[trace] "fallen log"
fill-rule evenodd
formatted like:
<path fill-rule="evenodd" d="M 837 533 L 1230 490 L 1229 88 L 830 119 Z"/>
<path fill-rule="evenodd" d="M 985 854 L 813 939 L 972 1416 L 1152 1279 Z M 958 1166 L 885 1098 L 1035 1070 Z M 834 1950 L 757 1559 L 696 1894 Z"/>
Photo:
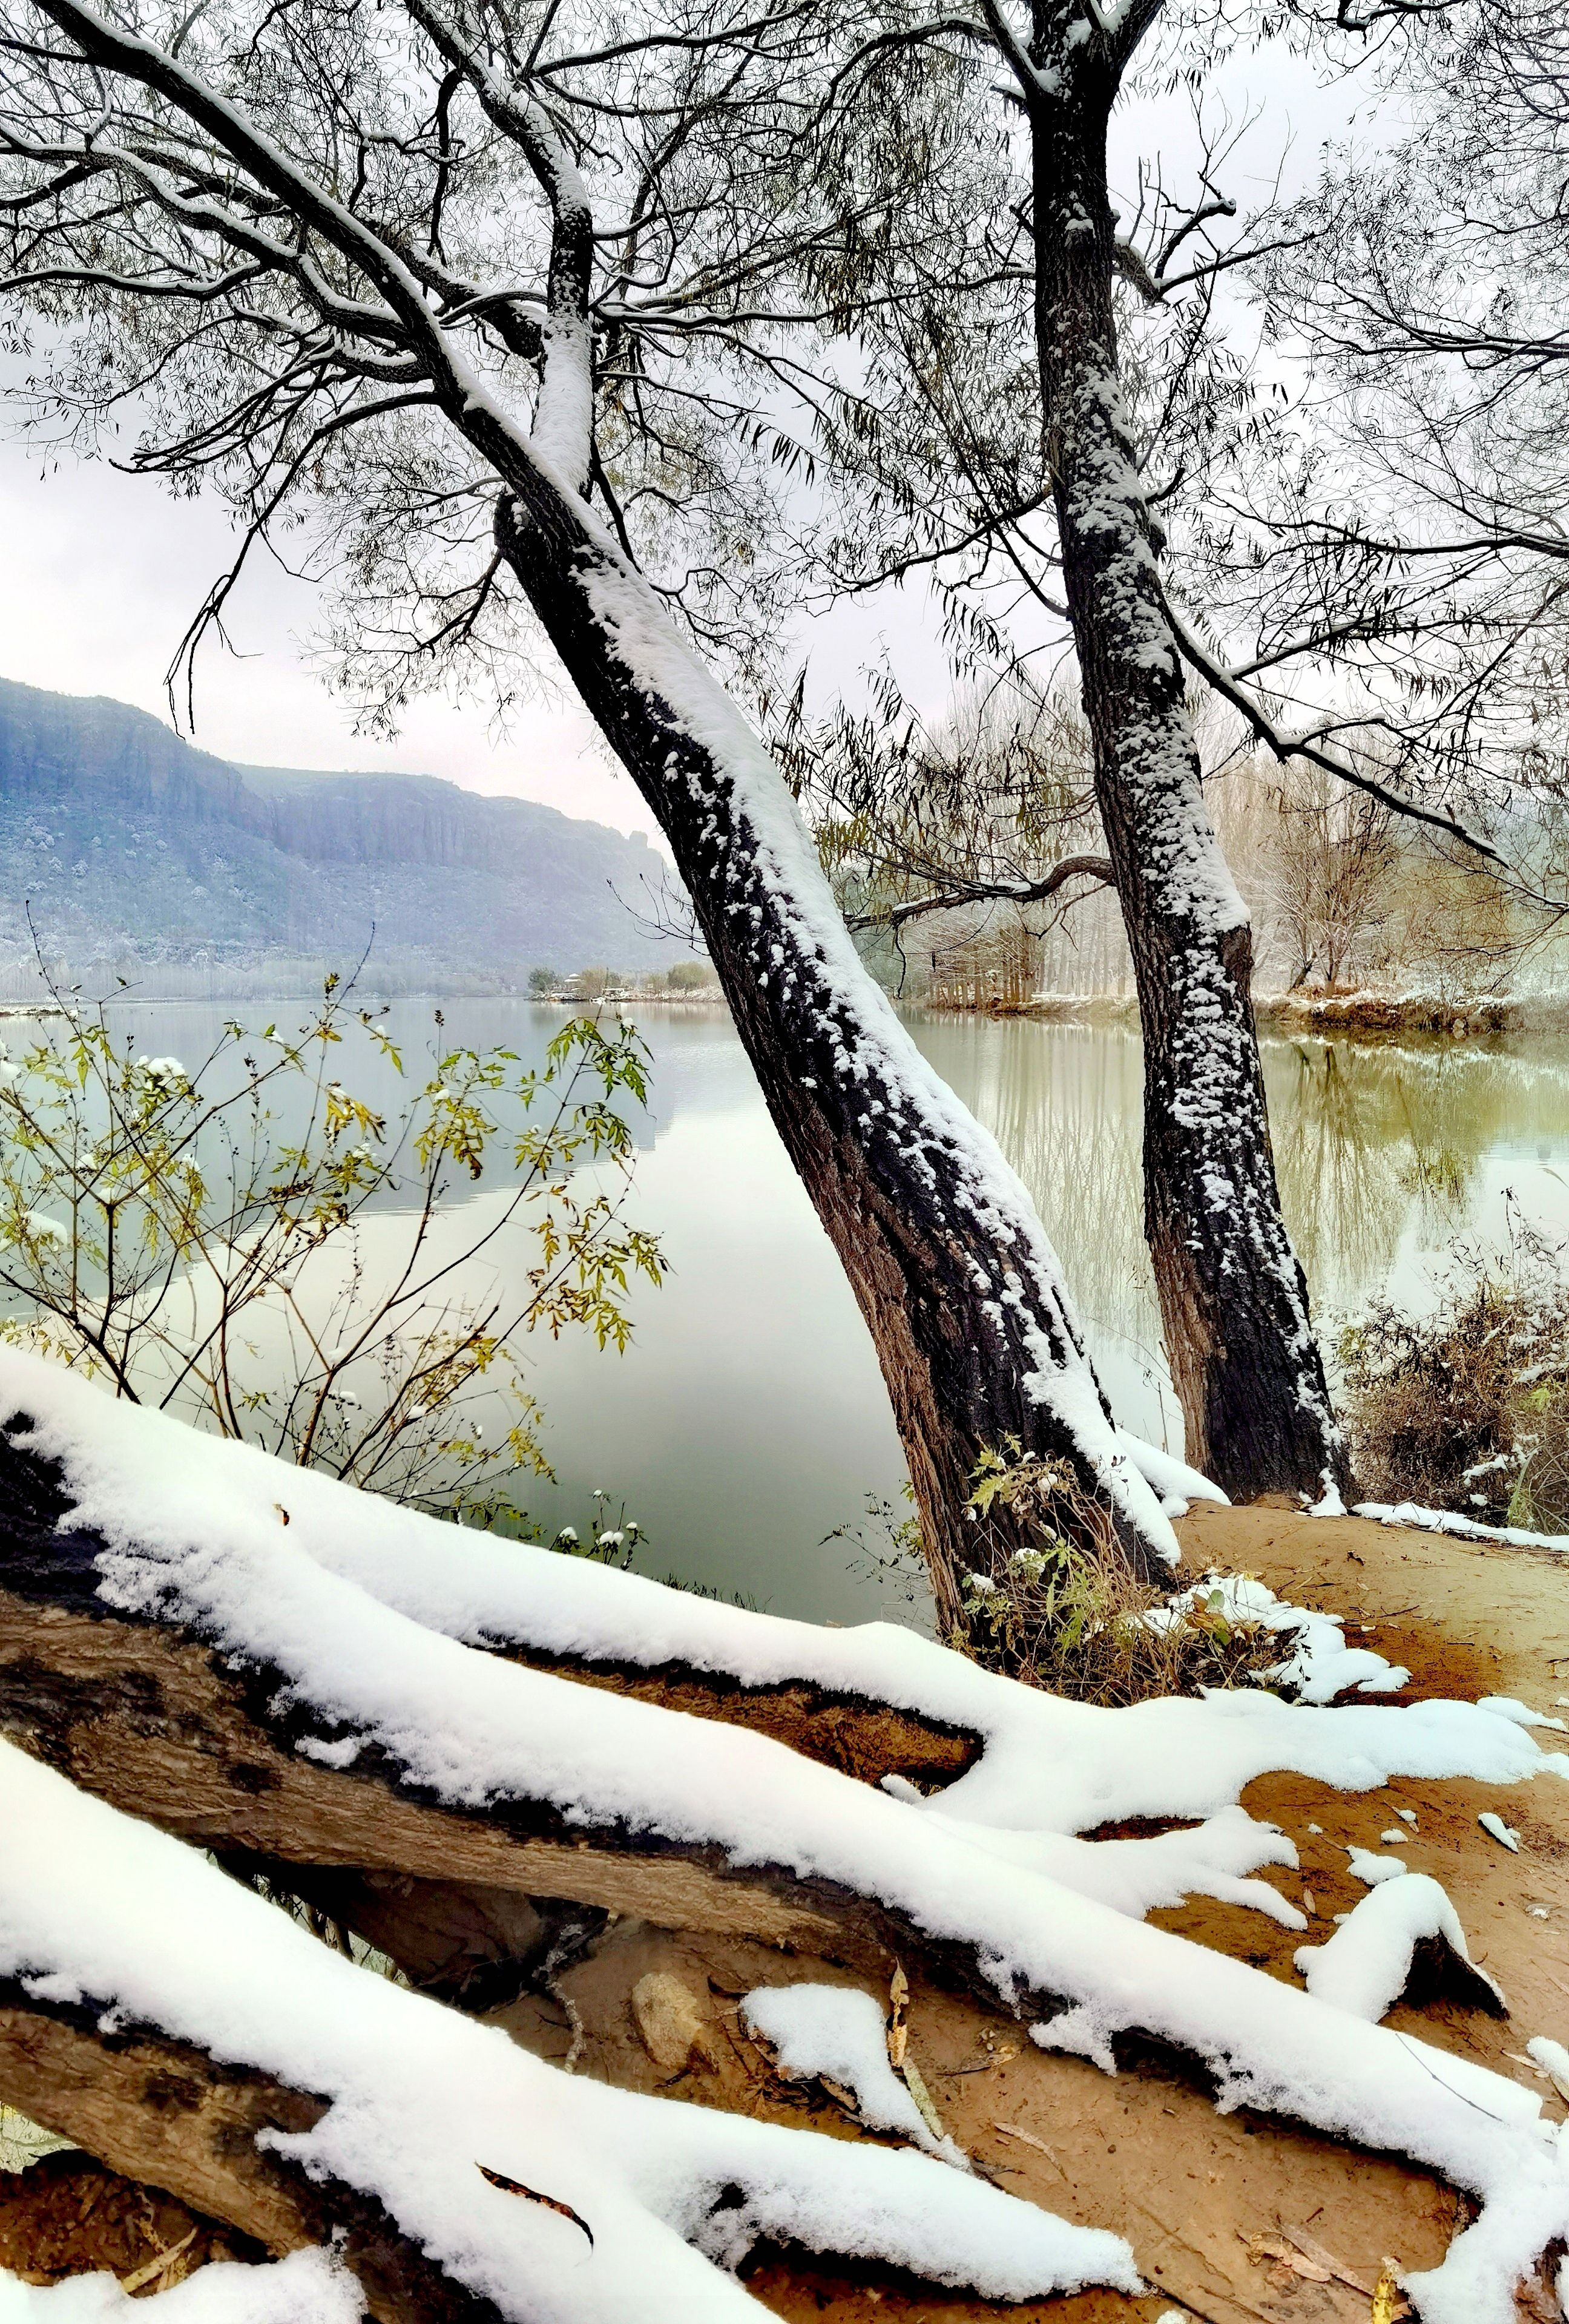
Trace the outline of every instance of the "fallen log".
<path fill-rule="evenodd" d="M 567 2077 L 489 2028 L 356 1967 L 191 1850 L 92 1799 L 11 1746 L 0 1743 L 0 2091 L 127 2175 L 152 2182 L 281 2255 L 330 2244 L 380 2324 L 621 2324 L 632 2314 L 669 2324 L 757 2312 L 726 2273 L 759 2236 L 872 2259 L 1013 2301 L 1095 2282 L 1138 2288 L 1131 2256 L 1121 2238 L 1077 2227 L 917 2153 L 857 2145 Z"/>
<path fill-rule="evenodd" d="M 151 2030 L 106 2034 L 102 2023 L 112 2004 L 44 2002 L 11 1977 L 0 1979 L 0 2080 L 10 2102 L 125 2175 L 171 2191 L 192 2209 L 220 2219 L 274 2254 L 341 2241 L 346 2263 L 364 2285 L 371 2312 L 383 2324 L 495 2324 L 502 2311 L 448 2278 L 371 2196 L 332 2174 L 311 2177 L 280 2156 L 267 2142 L 308 2134 L 328 2111 L 326 2100 Z"/>
<path fill-rule="evenodd" d="M 472 1928 L 475 1960 L 507 1958 L 513 1938 L 485 1903 L 485 1892 L 564 1898 L 649 1919 L 659 1924 L 819 1946 L 854 1938 L 854 1914 L 814 1904 L 788 1876 L 733 1870 L 717 1847 L 683 1847 L 611 1825 L 586 1831 L 527 1792 L 473 1807 L 448 1804 L 385 1750 L 364 1750 L 352 1766 L 333 1766 L 309 1751 L 320 1705 L 279 1702 L 289 1676 L 265 1661 L 244 1665 L 174 1624 L 70 1610 L 0 1591 L 0 1729 L 85 1789 L 198 1845 L 296 1866 L 408 1877 L 425 1884 L 411 1916 L 410 1968 L 421 1977 L 438 1963 L 429 1937 L 435 1885 L 449 1890 L 454 1943 Z M 366 1936 L 400 1958 L 393 1888 L 383 1888 Z"/>
<path fill-rule="evenodd" d="M 632 1910 L 671 1926 L 734 1928 L 852 1959 L 859 1947 L 891 1948 L 1028 2021 L 1036 2042 L 1112 2064 L 1117 2040 L 1144 2038 L 1199 2060 L 1222 2097 L 1409 2156 L 1482 2198 L 1482 2214 L 1418 2292 L 1433 2323 L 1506 2324 L 1509 2285 L 1569 2224 L 1569 2186 L 1537 2132 L 1538 2101 L 1512 2083 L 1323 2005 L 1243 1965 L 1143 1925 L 1139 1915 L 1172 1886 L 1174 1858 L 1159 1840 L 1076 1842 L 1067 1835 L 1116 1816 L 1207 1814 L 1263 1768 L 1290 1766 L 1356 1789 L 1398 1771 L 1509 1780 L 1569 1764 L 1541 1753 L 1510 1705 L 1303 1710 L 1256 1693 L 1100 1712 L 1000 1681 L 906 1633 L 811 1633 L 593 1570 L 594 1605 L 570 1560 L 527 1566 L 533 1618 L 505 1608 L 499 1553 L 464 1536 L 121 1404 L 33 1360 L 0 1351 L 0 1412 L 39 1508 L 46 1484 L 63 1513 L 30 1534 L 4 1575 L 17 1607 L 0 1661 L 0 1717 L 34 1751 L 180 1832 L 309 1866 L 425 1876 Z M 744 1686 L 837 1683 L 872 1704 L 928 1696 L 937 1725 L 981 1738 L 980 1757 L 935 1801 L 879 1791 L 771 1740 L 530 1667 L 499 1649 L 527 1628 L 533 1651 L 639 1663 L 627 1627 L 641 1627 L 643 1665 L 669 1661 L 669 1637 L 707 1641 L 694 1660 Z M 1280 1840 L 1232 1810 L 1215 1888 L 1279 1854 Z M 1182 1885 L 1204 1886 L 1204 1852 L 1185 1834 Z"/>

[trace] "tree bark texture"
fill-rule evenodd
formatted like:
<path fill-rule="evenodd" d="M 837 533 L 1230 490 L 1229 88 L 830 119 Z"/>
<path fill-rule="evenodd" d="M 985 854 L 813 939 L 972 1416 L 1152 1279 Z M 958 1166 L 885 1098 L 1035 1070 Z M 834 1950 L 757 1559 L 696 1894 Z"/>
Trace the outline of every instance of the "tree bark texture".
<path fill-rule="evenodd" d="M 454 2282 L 374 2200 L 342 2182 L 311 2177 L 257 2140 L 309 2130 L 327 2110 L 324 2100 L 144 2028 L 123 2035 L 105 2031 L 103 2004 L 42 2001 L 14 1980 L 0 1980 L 0 2090 L 7 2103 L 73 2141 L 126 2177 L 165 2190 L 207 2218 L 220 2218 L 277 2255 L 337 2238 L 344 2263 L 360 2282 L 374 2324 L 501 2324 L 501 2310 Z"/>
<path fill-rule="evenodd" d="M 1037 0 L 1032 52 L 1043 84 L 1031 93 L 1037 335 L 1043 407 L 1066 594 L 1094 752 L 1096 793 L 1132 955 L 1145 1053 L 1144 1169 L 1147 1237 L 1160 1302 L 1167 1354 L 1186 1420 L 1186 1458 L 1240 1500 L 1275 1489 L 1321 1493 L 1330 1480 L 1350 1480 L 1309 1313 L 1306 1281 L 1281 1218 L 1251 993 L 1251 943 L 1247 914 L 1223 862 L 1204 803 L 1179 657 L 1165 611 L 1150 521 L 1121 392 L 1112 297 L 1114 223 L 1107 189 L 1106 131 L 1120 68 L 1101 37 L 1086 39 L 1084 10 Z"/>
<path fill-rule="evenodd" d="M 647 653 L 628 650 L 613 606 L 618 598 L 640 616 L 641 585 L 616 570 L 565 501 L 543 489 L 502 504 L 498 539 L 569 676 L 668 837 L 775 1126 L 846 1272 L 874 1342 L 909 1465 L 943 1632 L 959 1624 L 962 1574 L 978 1553 L 964 1508 L 978 1453 L 1016 1441 L 1023 1450 L 1067 1459 L 1086 1498 L 1105 1508 L 1138 1571 L 1156 1572 L 1168 1542 L 1156 1506 L 1133 1479 L 1109 1480 L 1109 1418 L 1051 1252 L 1022 1189 L 989 1138 L 926 1068 L 865 972 L 835 956 L 812 910 L 835 911 L 826 884 L 802 905 L 802 867 L 783 862 L 779 831 L 761 828 L 754 793 L 737 779 L 733 753 L 750 751 L 778 798 L 766 810 L 789 819 L 787 846 L 808 848 L 780 779 L 734 711 L 694 663 L 686 665 L 733 725 L 706 732 L 649 678 Z M 671 632 L 666 650 L 685 655 Z"/>
<path fill-rule="evenodd" d="M 263 1871 L 390 1955 L 419 1987 L 472 2008 L 514 1997 L 560 1932 L 559 1903 L 640 1917 L 662 1927 L 744 1936 L 885 1970 L 891 1954 L 926 1960 L 935 1948 L 869 1901 L 771 1866 L 732 1871 L 720 1848 L 618 1827 L 591 1831 L 568 1822 L 545 1801 L 507 1794 L 471 1812 L 438 1803 L 388 1760 L 367 1751 L 350 1769 L 328 1766 L 294 1748 L 314 1714 L 304 1700 L 281 1709 L 280 1674 L 221 1653 L 175 1624 L 110 1611 L 97 1594 L 99 1536 L 60 1522 L 69 1507 L 51 1463 L 0 1439 L 0 1733 L 108 1804 L 215 1853 L 240 1873 Z M 623 1673 L 600 1666 L 591 1683 L 687 1715 L 754 1725 L 874 1785 L 889 1772 L 926 1778 L 962 1772 L 976 1743 L 888 1704 L 833 1699 L 808 1686 L 746 1689 L 704 1672 Z M 946 1972 L 985 1990 L 979 1972 L 957 1963 Z"/>

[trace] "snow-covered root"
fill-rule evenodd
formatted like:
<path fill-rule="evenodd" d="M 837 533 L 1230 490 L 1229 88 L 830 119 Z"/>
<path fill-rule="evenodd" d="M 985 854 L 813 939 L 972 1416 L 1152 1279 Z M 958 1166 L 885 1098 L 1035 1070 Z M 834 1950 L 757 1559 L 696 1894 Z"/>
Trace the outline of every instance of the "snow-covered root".
<path fill-rule="evenodd" d="M 1431 1877 L 1401 1871 L 1372 1886 L 1324 1945 L 1299 1948 L 1293 1959 L 1312 1996 L 1372 2024 L 1380 2020 L 1406 1989 L 1418 1944 L 1441 1943 L 1454 1958 L 1456 1973 L 1471 1998 L 1503 2015 L 1506 2007 L 1501 1989 L 1486 1970 L 1472 1961 L 1462 1925 L 1444 1888 Z"/>
<path fill-rule="evenodd" d="M 1352 1515 L 1386 1525 L 1442 1533 L 1462 1538 L 1486 1541 L 1528 1549 L 1569 1552 L 1569 1535 L 1547 1535 L 1516 1526 L 1490 1526 L 1452 1511 L 1434 1509 L 1408 1501 L 1394 1505 L 1366 1502 L 1354 1505 Z"/>
<path fill-rule="evenodd" d="M 974 1845 L 1007 1862 L 1040 1872 L 1062 1886 L 1137 1920 L 1199 1895 L 1259 1910 L 1288 1929 L 1306 1929 L 1307 1918 L 1267 1882 L 1242 1877 L 1269 1863 L 1296 1869 L 1299 1860 L 1294 1842 L 1275 1826 L 1256 1821 L 1238 1805 L 1222 1810 L 1197 1827 L 1147 1837 L 1090 1841 L 1061 1834 L 1005 1831 L 977 1824 L 955 1823 L 954 1829 Z M 943 1821 L 934 1807 L 928 1820 Z"/>
<path fill-rule="evenodd" d="M 761 2236 L 897 2266 L 991 2299 L 1022 2300 L 1094 2282 L 1139 2289 L 1131 2254 L 1120 2237 L 1074 2226 L 920 2154 L 843 2142 L 566 2076 L 488 2028 L 355 1967 L 181 1844 L 90 1798 L 8 1744 L 0 1744 L 0 1970 L 43 2008 L 94 2006 L 102 2031 L 143 2028 L 328 2103 L 310 2130 L 264 2135 L 272 2152 L 297 2163 L 309 2180 L 371 2197 L 444 2273 L 521 2324 L 619 2324 L 631 2315 L 678 2323 L 757 2314 L 752 2300 L 725 2276 Z M 550 2200 L 545 2204 L 492 2182 L 485 2171 Z"/>
<path fill-rule="evenodd" d="M 405 1758 L 423 1748 L 374 1683 L 373 1628 L 402 1663 L 411 1625 L 462 1645 L 650 1672 L 671 1669 L 756 1689 L 808 1683 L 852 1705 L 889 1705 L 980 1740 L 979 1759 L 933 1803 L 945 1818 L 1013 1830 L 1072 1833 L 1122 1818 L 1204 1818 L 1232 1803 L 1257 1775 L 1290 1771 L 1351 1791 L 1380 1786 L 1395 1775 L 1515 1783 L 1548 1768 L 1569 1773 L 1569 1758 L 1544 1754 L 1521 1724 L 1533 1714 L 1500 1703 L 1312 1709 L 1246 1690 L 1105 1710 L 1023 1686 L 893 1623 L 835 1630 L 723 1605 L 595 1563 L 453 1527 L 139 1407 L 113 1402 L 82 1379 L 23 1351 L 0 1347 L 0 1422 L 24 1413 L 38 1424 L 28 1443 L 61 1463 L 77 1524 L 100 1531 L 111 1553 L 99 1560 L 101 1604 L 188 1622 L 297 1674 L 301 1699 L 342 1707 L 337 1750 L 353 1750 L 344 1729 L 402 1726 L 401 1750 L 387 1730 L 378 1739 Z M 496 1776 L 481 1750 L 461 1767 L 449 1757 L 428 1776 L 448 1798 L 488 1797 Z M 1378 1674 L 1352 1668 L 1347 1652 L 1342 1682 Z"/>
<path fill-rule="evenodd" d="M 1030 2031 L 1041 2047 L 1074 2052 L 1112 2067 L 1113 2038 L 1123 2031 L 1140 2031 L 1205 2061 L 1215 2077 L 1223 2109 L 1248 2107 L 1307 2124 L 1365 2147 L 1400 2153 L 1481 2199 L 1481 2216 L 1452 2246 L 1439 2268 L 1407 2279 L 1406 2288 L 1425 2324 L 1515 2324 L 1514 2284 L 1533 2273 L 1543 2253 L 1569 2234 L 1569 2172 L 1537 2098 L 1518 2085 L 1449 2052 L 1353 2016 L 1232 1960 L 1147 1929 L 1126 1925 L 1131 1944 L 1083 1979 L 1084 1998 Z"/>
<path fill-rule="evenodd" d="M 1223 1506 L 1230 1506 L 1228 1495 L 1205 1476 L 1175 1456 L 1120 1427 L 1113 1430 L 1116 1449 L 1159 1497 L 1164 1512 L 1170 1517 L 1185 1515 L 1192 1500 L 1199 1499 Z"/>
<path fill-rule="evenodd" d="M 0 2270 L 0 2324 L 358 2324 L 365 2310 L 358 2282 L 326 2250 L 307 2246 L 275 2263 L 213 2262 L 167 2291 L 143 2294 L 134 2302 L 111 2273 L 70 2277 L 52 2286 L 32 2286 Z M 151 2319 L 151 2304 L 159 2306 L 159 2318 Z"/>
<path fill-rule="evenodd" d="M 1530 2094 L 1454 2056 L 1359 2021 L 1235 1961 L 1136 1922 L 996 1851 L 996 1831 L 1070 1832 L 1118 1816 L 1214 1813 L 1255 1774 L 1287 1767 L 1354 1789 L 1399 1773 L 1509 1781 L 1569 1762 L 1541 1753 L 1514 1706 L 1299 1709 L 1247 1692 L 1106 1711 L 1034 1694 L 885 1626 L 855 1635 L 763 1621 L 564 1560 L 498 1549 L 106 1399 L 69 1375 L 0 1356 L 0 1401 L 39 1415 L 38 1445 L 62 1461 L 78 1527 L 95 1527 L 111 1545 L 97 1557 L 99 1606 L 199 1636 L 231 1665 L 263 1669 L 291 1746 L 334 1768 L 374 1802 L 378 1783 L 485 1821 L 543 1808 L 585 1833 L 632 1832 L 670 1848 L 872 1902 L 913 1944 L 966 1960 L 1004 2007 L 1041 2016 L 1038 2040 L 1109 2061 L 1116 2034 L 1149 2034 L 1208 2064 L 1226 2104 L 1247 2104 L 1426 2165 L 1483 2199 L 1484 2216 L 1420 2291 L 1428 2324 L 1510 2324 L 1510 2284 L 1569 2224 L 1569 2187 Z M 682 1659 L 666 1642 L 705 1639 L 752 1683 L 835 1672 L 844 1695 L 900 1700 L 984 1737 L 983 1757 L 933 1808 L 891 1798 L 740 1727 L 716 1749 L 709 1723 L 475 1652 L 452 1636 L 466 1592 L 468 1621 L 491 1639 L 534 1636 L 547 1650 L 653 1665 Z M 448 1616 L 434 1628 L 372 1595 L 374 1578 Z M 100 1873 L 77 1919 L 113 1890 Z"/>

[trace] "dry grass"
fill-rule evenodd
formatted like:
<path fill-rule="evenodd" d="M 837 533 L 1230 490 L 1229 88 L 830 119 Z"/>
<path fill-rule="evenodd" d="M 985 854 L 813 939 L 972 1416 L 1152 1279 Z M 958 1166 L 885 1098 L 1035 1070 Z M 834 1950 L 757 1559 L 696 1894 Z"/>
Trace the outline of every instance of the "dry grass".
<path fill-rule="evenodd" d="M 1506 1254 L 1460 1247 L 1452 1254 L 1445 1294 L 1432 1314 L 1415 1319 L 1383 1299 L 1342 1335 L 1338 1350 L 1358 1480 L 1372 1499 L 1451 1509 L 1479 1520 L 1556 1533 L 1569 1529 L 1569 1295 L 1557 1267 L 1557 1253 L 1522 1233 Z"/>
<path fill-rule="evenodd" d="M 949 1643 L 986 1666 L 1056 1693 L 1114 1708 L 1165 1695 L 1196 1693 L 1202 1687 L 1269 1684 L 1268 1672 L 1280 1662 L 1281 1643 L 1273 1633 L 1228 1618 L 1218 1592 L 1168 1598 L 1133 1572 L 1102 1511 L 1089 1507 L 1066 1464 L 1027 1454 L 1011 1442 L 1003 1454 L 987 1453 L 977 1466 L 969 1506 L 976 1530 L 976 1567 L 964 1578 L 963 1626 Z"/>

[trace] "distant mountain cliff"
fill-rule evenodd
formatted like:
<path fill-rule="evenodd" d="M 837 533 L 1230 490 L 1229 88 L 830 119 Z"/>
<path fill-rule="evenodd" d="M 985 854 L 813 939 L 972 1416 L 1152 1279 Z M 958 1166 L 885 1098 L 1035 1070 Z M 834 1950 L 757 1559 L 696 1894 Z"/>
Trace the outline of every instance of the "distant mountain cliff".
<path fill-rule="evenodd" d="M 352 964 L 376 927 L 368 982 L 383 991 L 514 990 L 531 966 L 670 966 L 678 949 L 642 935 L 627 907 L 646 908 L 663 862 L 645 842 L 521 799 L 485 798 L 434 777 L 305 772 L 232 765 L 189 746 L 152 715 L 102 697 L 76 699 L 0 680 L 0 981 L 7 998 L 36 988 L 27 903 L 47 958 L 74 977 L 118 971 L 149 995 L 235 991 L 267 982 L 312 982 L 322 966 Z"/>

